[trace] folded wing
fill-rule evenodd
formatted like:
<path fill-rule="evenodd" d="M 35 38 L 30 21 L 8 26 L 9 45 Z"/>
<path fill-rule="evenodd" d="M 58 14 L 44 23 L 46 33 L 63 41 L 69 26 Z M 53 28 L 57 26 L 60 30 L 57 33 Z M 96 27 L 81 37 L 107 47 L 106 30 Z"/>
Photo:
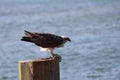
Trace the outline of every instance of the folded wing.
<path fill-rule="evenodd" d="M 23 36 L 21 40 L 24 41 L 35 43 L 37 45 L 44 48 L 50 48 L 51 46 L 51 48 L 59 46 L 64 43 L 63 40 L 63 38 L 62 37 L 51 34 L 47 33 L 39 33 L 33 32 L 25 31 L 25 36 Z"/>

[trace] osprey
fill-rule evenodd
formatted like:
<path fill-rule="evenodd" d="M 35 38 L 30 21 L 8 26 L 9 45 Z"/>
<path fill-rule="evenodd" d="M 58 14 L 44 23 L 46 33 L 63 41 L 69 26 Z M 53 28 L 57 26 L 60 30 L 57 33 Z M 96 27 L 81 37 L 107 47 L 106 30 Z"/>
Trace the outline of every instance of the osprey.
<path fill-rule="evenodd" d="M 53 34 L 48 33 L 44 33 L 30 32 L 25 30 L 25 34 L 24 32 L 25 36 L 23 36 L 21 40 L 23 41 L 30 42 L 34 43 L 35 44 L 41 48 L 41 51 L 44 51 L 42 50 L 46 51 L 46 49 L 49 53 L 50 51 L 50 56 L 53 57 L 54 57 L 55 53 L 54 55 L 53 50 L 56 48 L 63 47 L 64 45 L 67 41 L 71 41 L 70 38 L 62 36 L 58 36 Z"/>

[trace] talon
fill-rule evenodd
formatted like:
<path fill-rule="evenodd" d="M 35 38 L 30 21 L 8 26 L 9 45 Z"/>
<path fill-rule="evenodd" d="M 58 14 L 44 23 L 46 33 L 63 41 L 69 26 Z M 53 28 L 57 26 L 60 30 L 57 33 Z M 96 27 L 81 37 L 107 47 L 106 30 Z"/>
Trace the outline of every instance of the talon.
<path fill-rule="evenodd" d="M 56 54 L 54 54 L 54 58 L 58 58 L 59 60 L 60 63 L 62 59 L 62 57 L 60 55 Z"/>

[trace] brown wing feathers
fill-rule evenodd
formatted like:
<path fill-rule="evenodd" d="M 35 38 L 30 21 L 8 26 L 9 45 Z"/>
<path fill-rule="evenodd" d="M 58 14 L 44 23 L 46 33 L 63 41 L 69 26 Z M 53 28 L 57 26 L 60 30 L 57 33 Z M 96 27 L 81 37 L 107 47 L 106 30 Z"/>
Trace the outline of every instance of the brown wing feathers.
<path fill-rule="evenodd" d="M 25 36 L 23 36 L 21 40 L 23 41 L 32 42 L 39 46 L 44 47 L 55 47 L 61 45 L 63 42 L 62 38 L 60 36 L 52 35 L 54 34 L 44 33 L 40 33 L 30 32 L 25 30 Z"/>

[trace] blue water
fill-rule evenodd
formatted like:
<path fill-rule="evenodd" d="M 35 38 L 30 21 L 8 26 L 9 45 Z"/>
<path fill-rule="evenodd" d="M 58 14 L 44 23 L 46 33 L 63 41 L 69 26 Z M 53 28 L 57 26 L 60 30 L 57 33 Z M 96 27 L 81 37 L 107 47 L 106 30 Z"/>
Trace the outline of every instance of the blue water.
<path fill-rule="evenodd" d="M 38 47 L 33 44 L 24 42 L 21 42 L 20 39 L 23 35 L 24 30 L 26 30 L 38 32 L 47 32 L 59 35 L 62 35 L 67 36 L 71 38 L 72 42 L 66 44 L 64 48 L 54 50 L 56 51 L 54 52 L 61 55 L 63 59 L 61 63 L 60 64 L 60 76 L 61 80 L 120 80 L 120 0 L 0 0 L 0 80 L 17 80 L 18 78 L 18 71 L 17 67 L 18 65 L 18 61 L 26 60 L 35 59 L 42 57 L 49 57 L 49 54 L 46 52 L 40 52 Z"/>

